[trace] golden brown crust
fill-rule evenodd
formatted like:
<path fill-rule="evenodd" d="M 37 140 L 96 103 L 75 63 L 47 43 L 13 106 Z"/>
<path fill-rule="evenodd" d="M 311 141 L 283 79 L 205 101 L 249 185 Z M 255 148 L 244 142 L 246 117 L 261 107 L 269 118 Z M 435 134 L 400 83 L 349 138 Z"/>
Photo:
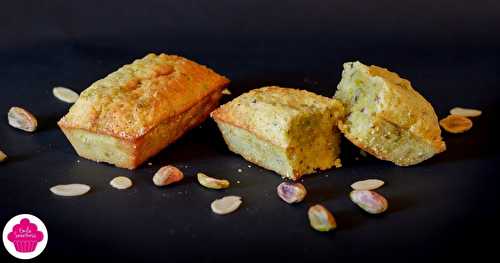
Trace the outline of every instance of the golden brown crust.
<path fill-rule="evenodd" d="M 339 128 L 347 139 L 365 151 L 380 159 L 390 161 L 402 167 L 419 163 L 446 149 L 445 143 L 441 140 L 441 131 L 439 127 L 437 117 L 431 104 L 413 88 L 408 80 L 401 78 L 398 74 L 377 66 L 367 66 L 359 62 L 346 62 L 342 74 L 342 78 L 335 96 L 343 102 L 348 113 L 347 120 L 339 122 Z"/>
<path fill-rule="evenodd" d="M 157 125 L 187 111 L 204 98 L 217 91 L 221 91 L 230 81 L 226 78 L 219 75 L 206 67 L 184 58 L 177 56 L 161 54 L 161 55 L 150 54 L 123 67 L 104 78 L 95 82 L 81 94 L 77 102 L 71 107 L 70 112 L 59 121 L 59 127 L 82 129 L 99 134 L 104 134 L 128 140 L 136 140 L 145 135 Z"/>
<path fill-rule="evenodd" d="M 202 101 L 183 113 L 179 114 L 172 118 L 161 123 L 151 130 L 146 135 L 134 140 L 129 140 L 118 138 L 112 136 L 92 133 L 82 129 L 61 127 L 64 133 L 80 156 L 98 162 L 104 162 L 111 163 L 118 167 L 130 169 L 135 169 L 151 156 L 156 154 L 169 144 L 173 143 L 189 130 L 195 127 L 205 120 L 209 114 L 218 104 L 219 99 L 223 95 L 218 91 L 203 99 Z"/>
<path fill-rule="evenodd" d="M 211 113 L 211 117 L 218 121 L 227 123 L 250 132 L 260 139 L 285 149 L 288 145 L 287 135 L 279 132 L 288 130 L 283 128 L 282 125 L 288 125 L 290 119 L 299 114 L 301 110 L 315 110 L 315 108 L 328 107 L 333 103 L 340 110 L 334 113 L 339 115 L 337 117 L 343 116 L 343 107 L 340 102 L 316 94 L 305 90 L 301 90 L 286 88 L 275 86 L 270 86 L 252 90 L 240 96 L 229 103 L 223 105 Z M 281 123 L 276 123 L 276 118 L 271 117 L 279 111 Z"/>
<path fill-rule="evenodd" d="M 384 101 L 383 108 L 377 115 L 377 116 L 399 127 L 408 131 L 418 137 L 428 141 L 433 145 L 437 153 L 444 151 L 446 148 L 444 143 L 441 138 L 441 131 L 438 124 L 438 119 L 431 104 L 425 98 L 412 88 L 410 81 L 400 77 L 398 74 L 381 67 L 371 65 L 369 68 L 370 75 L 383 78 L 388 87 L 385 91 L 383 101 Z"/>
<path fill-rule="evenodd" d="M 179 138 L 190 129 L 198 125 L 207 118 L 210 112 L 217 106 L 225 85 L 229 82 L 226 78 L 199 64 L 177 56 L 159 55 L 150 54 L 110 74 L 104 79 L 97 81 L 84 91 L 69 113 L 59 121 L 59 125 L 79 155 L 98 162 L 107 162 L 123 168 L 134 169 L 146 160 Z"/>
<path fill-rule="evenodd" d="M 295 180 L 306 174 L 310 174 L 339 165 L 338 155 L 339 151 L 340 134 L 336 126 L 337 121 L 345 115 L 342 102 L 302 90 L 272 86 L 252 90 L 223 105 L 211 113 L 211 117 L 215 120 L 230 150 L 240 155 L 247 160 L 260 166 L 273 171 L 284 177 Z"/>
<path fill-rule="evenodd" d="M 135 153 L 134 168 L 138 166 L 145 161 L 151 156 L 155 155 L 168 145 L 176 141 L 184 134 L 191 129 L 196 127 L 209 117 L 210 112 L 216 108 L 222 95 L 221 91 L 216 91 L 203 99 L 190 109 L 167 120 L 158 125 L 146 135 L 140 138 L 136 143 Z M 157 137 L 161 137 L 161 140 L 156 140 Z"/>

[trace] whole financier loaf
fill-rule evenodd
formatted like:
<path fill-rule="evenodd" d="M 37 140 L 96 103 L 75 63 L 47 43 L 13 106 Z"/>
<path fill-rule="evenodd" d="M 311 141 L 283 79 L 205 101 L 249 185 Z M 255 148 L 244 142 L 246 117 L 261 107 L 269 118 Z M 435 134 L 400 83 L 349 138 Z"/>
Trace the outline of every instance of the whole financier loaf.
<path fill-rule="evenodd" d="M 264 87 L 253 90 L 238 97 L 211 113 L 211 117 L 215 120 L 230 150 L 242 156 L 247 160 L 277 173 L 284 177 L 295 180 L 306 174 L 310 174 L 318 170 L 323 170 L 336 166 L 340 167 L 340 133 L 337 127 L 337 123 L 344 115 L 343 105 L 338 101 L 303 90 L 277 87 Z"/>
<path fill-rule="evenodd" d="M 367 66 L 359 62 L 348 62 L 343 65 L 342 79 L 338 85 L 335 98 L 343 102 L 346 109 L 346 119 L 338 124 L 343 134 L 353 143 L 362 149 L 380 159 L 390 161 L 401 166 L 407 166 L 419 163 L 447 149 L 442 139 L 437 117 L 431 104 L 413 88 L 408 80 L 401 78 L 395 73 L 377 66 Z"/>
<path fill-rule="evenodd" d="M 198 125 L 207 118 L 210 112 L 217 107 L 223 89 L 229 83 L 228 79 L 217 74 L 208 68 L 187 59 L 178 56 L 161 54 L 161 55 L 150 54 L 141 59 L 135 60 L 132 64 L 126 65 L 102 79 L 97 81 L 81 93 L 79 98 L 69 111 L 58 123 L 64 133 L 80 156 L 99 162 L 107 162 L 123 168 L 133 169 L 180 137 L 190 129 Z"/>

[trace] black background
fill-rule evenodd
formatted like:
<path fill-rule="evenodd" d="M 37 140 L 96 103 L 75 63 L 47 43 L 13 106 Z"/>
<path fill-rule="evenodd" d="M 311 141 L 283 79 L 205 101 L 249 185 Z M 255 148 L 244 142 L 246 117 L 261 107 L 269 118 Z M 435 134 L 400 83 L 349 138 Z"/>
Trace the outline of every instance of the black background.
<path fill-rule="evenodd" d="M 499 219 L 498 170 L 497 115 L 499 111 L 500 5 L 497 1 L 225 1 L 3 1 L 0 7 L 0 113 L 15 105 L 26 107 L 38 117 L 40 125 L 37 133 L 29 134 L 13 129 L 4 121 L 0 122 L 0 148 L 9 155 L 9 161 L 0 164 L 0 226 L 19 213 L 31 213 L 43 219 L 49 231 L 48 247 L 36 260 L 42 261 L 90 259 L 94 261 L 109 259 L 139 262 L 148 261 L 236 262 L 253 260 L 286 262 L 327 260 L 336 262 L 369 260 L 406 262 L 448 260 L 456 258 L 480 261 L 496 252 Z M 306 89 L 331 97 L 340 78 L 342 62 L 355 60 L 387 67 L 407 78 L 434 106 L 438 116 L 444 117 L 452 106 L 462 106 L 483 109 L 483 116 L 474 119 L 473 130 L 461 135 L 442 134 L 449 148 L 446 152 L 416 166 L 404 168 L 370 158 L 355 159 L 360 153 L 347 142 L 343 142 L 343 168 L 306 177 L 303 182 L 310 193 L 303 204 L 289 206 L 276 198 L 275 187 L 281 180 L 279 176 L 254 166 L 228 151 L 213 121 L 209 120 L 151 159 L 152 165 L 129 171 L 80 159 L 56 126 L 57 121 L 70 107 L 52 97 L 52 86 L 66 86 L 80 91 L 117 68 L 150 52 L 161 52 L 181 55 L 211 67 L 232 80 L 230 88 L 235 96 L 250 89 L 272 84 Z M 367 178 L 381 178 L 387 183 L 379 192 L 388 198 L 391 207 L 385 215 L 369 216 L 351 203 L 347 196 L 351 182 Z M 338 229 L 330 233 L 318 233 L 309 228 L 306 213 L 307 207 L 321 202 L 336 215 Z M 164 164 L 175 164 L 185 172 L 186 179 L 178 185 L 159 189 L 152 184 L 151 177 Z M 244 204 L 235 214 L 217 217 L 209 209 L 210 201 L 228 194 L 242 195 Z M 48 190 L 53 184 L 86 183 L 93 187 L 89 194 L 75 198 L 63 198 L 52 195 Z M 220 192 L 201 189 L 192 176 L 198 171 L 229 179 L 233 187 Z M 119 192 L 107 184 L 116 175 L 130 176 L 136 185 L 131 189 Z M 14 259 L 0 245 L 0 257 L 3 262 Z"/>

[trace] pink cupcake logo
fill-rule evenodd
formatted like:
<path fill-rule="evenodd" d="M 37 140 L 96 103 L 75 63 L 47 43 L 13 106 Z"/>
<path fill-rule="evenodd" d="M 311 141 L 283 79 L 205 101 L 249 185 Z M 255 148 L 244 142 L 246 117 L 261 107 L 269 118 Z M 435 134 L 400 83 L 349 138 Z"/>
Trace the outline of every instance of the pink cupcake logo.
<path fill-rule="evenodd" d="M 33 252 L 35 250 L 38 243 L 43 240 L 44 236 L 42 232 L 37 230 L 37 225 L 30 222 L 28 218 L 23 218 L 20 223 L 15 225 L 11 232 L 8 235 L 8 240 L 14 244 L 16 251 L 23 253 Z"/>
<path fill-rule="evenodd" d="M 30 259 L 36 257 L 44 250 L 47 243 L 48 236 L 46 227 L 40 219 L 32 215 L 27 214 L 23 214 L 13 217 L 5 226 L 3 233 L 3 239 L 4 245 L 8 252 L 16 258 L 25 259 Z"/>

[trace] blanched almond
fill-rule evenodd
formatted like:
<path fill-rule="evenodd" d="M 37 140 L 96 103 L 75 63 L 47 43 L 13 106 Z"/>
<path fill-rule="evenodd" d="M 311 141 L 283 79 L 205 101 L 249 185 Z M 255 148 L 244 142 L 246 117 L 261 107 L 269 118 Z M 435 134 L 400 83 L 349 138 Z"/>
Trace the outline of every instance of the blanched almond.
<path fill-rule="evenodd" d="M 351 187 L 355 190 L 373 190 L 378 188 L 384 185 L 384 181 L 376 179 L 369 179 L 361 181 L 354 182 L 356 183 L 351 184 Z"/>
<path fill-rule="evenodd" d="M 241 197 L 239 196 L 226 196 L 220 199 L 217 199 L 211 203 L 211 208 L 213 212 L 217 214 L 222 215 L 228 214 L 235 211 L 242 203 Z"/>
<path fill-rule="evenodd" d="M 11 107 L 8 113 L 8 121 L 10 126 L 29 132 L 33 132 L 36 130 L 37 126 L 37 121 L 35 117 L 31 113 L 24 109 L 19 107 Z"/>
<path fill-rule="evenodd" d="M 76 92 L 70 89 L 63 87 L 54 87 L 53 90 L 53 95 L 58 99 L 64 102 L 69 103 L 74 103 L 78 100 L 79 96 Z"/>
<path fill-rule="evenodd" d="M 439 121 L 439 123 L 443 129 L 444 129 L 448 132 L 453 133 L 461 133 L 467 131 L 472 128 L 473 124 L 471 120 L 466 117 L 461 116 L 457 115 L 450 115 L 445 118 Z"/>
<path fill-rule="evenodd" d="M 86 194 L 90 189 L 90 186 L 83 184 L 68 184 L 66 185 L 57 185 L 50 188 L 50 191 L 54 194 L 61 196 L 78 196 Z"/>
<path fill-rule="evenodd" d="M 129 188 L 133 185 L 132 180 L 127 177 L 121 176 L 119 176 L 114 178 L 110 181 L 110 185 L 115 188 L 121 190 Z"/>
<path fill-rule="evenodd" d="M 476 117 L 481 115 L 482 113 L 480 110 L 464 108 L 458 107 L 456 107 L 450 110 L 450 112 L 451 115 L 457 115 L 465 117 Z"/>

